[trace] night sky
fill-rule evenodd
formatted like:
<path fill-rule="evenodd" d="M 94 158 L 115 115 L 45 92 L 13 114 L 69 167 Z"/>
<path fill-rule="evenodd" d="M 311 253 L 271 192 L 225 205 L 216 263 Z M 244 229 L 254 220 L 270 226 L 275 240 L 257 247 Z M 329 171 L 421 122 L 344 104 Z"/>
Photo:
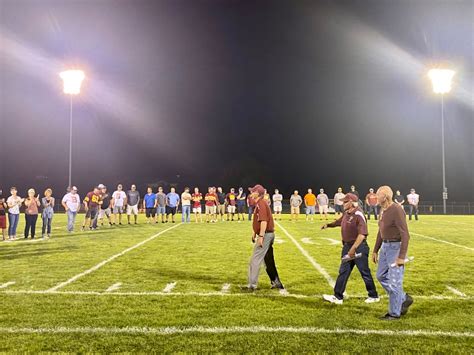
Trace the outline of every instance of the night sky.
<path fill-rule="evenodd" d="M 452 92 L 445 98 L 447 179 L 450 200 L 474 201 L 474 37 L 474 1 L 382 1 L 223 1 L 176 0 L 164 1 L 125 0 L 49 1 L 0 0 L 0 150 L 0 188 L 19 187 L 23 197 L 27 188 L 52 186 L 60 196 L 66 188 L 68 167 L 69 98 L 64 95 L 58 72 L 75 65 L 87 72 L 81 95 L 74 98 L 73 181 L 83 194 L 99 183 L 110 185 L 136 183 L 143 192 L 145 184 L 161 181 L 178 184 L 178 189 L 188 186 L 249 186 L 257 182 L 271 189 L 278 187 L 287 195 L 294 189 L 325 188 L 331 196 L 339 185 L 346 189 L 354 183 L 360 192 L 386 183 L 405 194 L 414 186 L 425 200 L 441 200 L 441 134 L 440 97 L 433 95 L 426 73 L 431 66 L 442 63 L 457 71 Z"/>

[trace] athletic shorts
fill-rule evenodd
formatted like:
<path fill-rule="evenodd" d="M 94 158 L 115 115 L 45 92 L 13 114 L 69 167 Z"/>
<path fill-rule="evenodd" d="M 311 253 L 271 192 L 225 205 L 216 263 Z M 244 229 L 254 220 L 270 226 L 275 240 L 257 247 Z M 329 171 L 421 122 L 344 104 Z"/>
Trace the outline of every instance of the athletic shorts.
<path fill-rule="evenodd" d="M 229 205 L 227 209 L 228 209 L 228 213 L 234 214 L 236 211 L 236 206 L 234 205 Z"/>
<path fill-rule="evenodd" d="M 338 213 L 344 213 L 344 210 L 343 205 L 335 205 L 335 212 Z"/>
<path fill-rule="evenodd" d="M 245 213 L 245 205 L 241 204 L 243 205 L 237 205 L 237 213 Z"/>
<path fill-rule="evenodd" d="M 104 216 L 109 217 L 110 217 L 111 213 L 111 208 L 109 207 L 110 208 L 102 209 L 99 211 L 99 218 L 104 218 Z"/>
<path fill-rule="evenodd" d="M 278 212 L 282 212 L 282 206 L 274 205 L 274 206 L 273 208 L 275 213 Z"/>
<path fill-rule="evenodd" d="M 315 214 L 315 206 L 307 206 L 306 208 L 306 212 L 307 216 L 309 214 Z"/>
<path fill-rule="evenodd" d="M 225 204 L 221 204 L 218 206 L 213 206 L 217 209 L 217 213 L 223 215 L 226 213 Z M 215 213 L 216 213 L 216 212 L 212 212 Z"/>
<path fill-rule="evenodd" d="M 134 205 L 134 206 L 127 205 L 127 215 L 132 215 L 130 214 L 138 215 L 138 205 Z"/>
<path fill-rule="evenodd" d="M 214 205 L 215 206 L 210 206 L 206 205 L 205 208 L 206 215 L 207 214 L 216 214 L 216 206 Z M 223 206 L 225 205 L 220 205 Z"/>
<path fill-rule="evenodd" d="M 319 212 L 322 213 L 328 213 L 328 205 L 319 205 Z"/>
<path fill-rule="evenodd" d="M 160 215 L 165 215 L 166 213 L 166 206 L 158 206 L 156 210 L 157 210 L 157 214 Z"/>
<path fill-rule="evenodd" d="M 300 207 L 297 207 L 291 206 L 291 214 L 300 214 Z"/>
<path fill-rule="evenodd" d="M 113 211 L 114 214 L 122 214 L 123 212 L 123 206 L 114 206 Z"/>
<path fill-rule="evenodd" d="M 98 208 L 89 208 L 86 213 L 86 218 L 95 219 L 98 213 Z"/>
<path fill-rule="evenodd" d="M 169 215 L 169 214 L 174 215 L 177 213 L 177 207 L 166 206 L 166 214 Z"/>
<path fill-rule="evenodd" d="M 192 211 L 194 212 L 192 213 L 202 213 L 202 208 L 200 207 L 193 207 Z"/>
<path fill-rule="evenodd" d="M 156 213 L 156 208 L 152 207 L 151 208 L 147 208 L 145 209 L 145 213 L 147 218 L 151 217 L 155 217 Z"/>
<path fill-rule="evenodd" d="M 0 229 L 6 229 L 7 227 L 6 216 L 4 215 L 0 215 Z"/>

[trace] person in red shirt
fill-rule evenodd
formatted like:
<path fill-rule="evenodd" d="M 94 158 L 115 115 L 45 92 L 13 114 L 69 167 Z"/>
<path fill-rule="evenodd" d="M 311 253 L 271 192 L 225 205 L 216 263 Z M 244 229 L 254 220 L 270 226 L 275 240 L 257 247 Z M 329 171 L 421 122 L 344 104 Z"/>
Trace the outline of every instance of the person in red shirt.
<path fill-rule="evenodd" d="M 371 213 L 373 213 L 376 221 L 378 217 L 378 203 L 377 196 L 374 192 L 374 188 L 369 188 L 369 192 L 366 196 L 365 201 L 367 208 L 367 217 L 369 221 L 370 219 Z"/>
<path fill-rule="evenodd" d="M 251 188 L 248 188 L 249 192 L 248 196 L 247 197 L 248 216 L 248 220 L 251 221 L 255 206 L 255 202 L 250 191 L 251 191 Z"/>
<path fill-rule="evenodd" d="M 195 217 L 195 221 L 197 224 L 198 220 L 198 214 L 200 219 L 201 224 L 203 222 L 202 218 L 202 214 L 201 201 L 203 199 L 202 195 L 199 191 L 199 188 L 195 187 L 194 192 L 192 195 L 192 203 L 193 213 Z"/>
<path fill-rule="evenodd" d="M 84 231 L 87 225 L 91 231 L 97 228 L 92 225 L 94 221 L 98 215 L 100 205 L 102 204 L 101 198 L 100 191 L 99 187 L 94 187 L 93 191 L 90 191 L 86 196 L 83 201 L 86 213 L 82 228 L 82 231 Z"/>
<path fill-rule="evenodd" d="M 234 217 L 236 210 L 237 194 L 236 196 L 235 189 L 233 188 L 231 188 L 230 192 L 226 195 L 227 209 L 227 221 L 229 221 L 231 215 L 231 221 L 234 221 Z"/>
<path fill-rule="evenodd" d="M 253 292 L 257 287 L 259 273 L 261 264 L 265 262 L 266 270 L 271 282 L 271 288 L 277 288 L 284 291 L 284 288 L 279 278 L 275 263 L 274 257 L 273 246 L 275 238 L 274 229 L 274 222 L 269 204 L 264 199 L 265 189 L 260 185 L 255 185 L 250 191 L 255 203 L 252 226 L 253 228 L 252 241 L 255 245 L 249 265 L 248 278 L 248 285 L 240 288 L 245 292 Z"/>
<path fill-rule="evenodd" d="M 342 260 L 339 269 L 339 274 L 334 287 L 334 295 L 323 295 L 323 299 L 334 304 L 342 305 L 347 282 L 355 265 L 358 269 L 366 286 L 368 297 L 365 301 L 367 303 L 374 303 L 380 301 L 372 275 L 369 266 L 369 247 L 366 240 L 368 235 L 367 223 L 363 211 L 359 208 L 358 197 L 354 194 L 348 192 L 342 200 L 344 208 L 343 216 L 331 223 L 323 225 L 321 229 L 341 227 L 342 245 L 342 257 L 347 256 L 350 260 Z M 361 255 L 355 259 L 356 253 Z"/>
<path fill-rule="evenodd" d="M 205 202 L 206 222 L 216 223 L 217 221 L 217 213 L 218 197 L 213 187 L 209 187 L 208 192 L 205 196 Z"/>

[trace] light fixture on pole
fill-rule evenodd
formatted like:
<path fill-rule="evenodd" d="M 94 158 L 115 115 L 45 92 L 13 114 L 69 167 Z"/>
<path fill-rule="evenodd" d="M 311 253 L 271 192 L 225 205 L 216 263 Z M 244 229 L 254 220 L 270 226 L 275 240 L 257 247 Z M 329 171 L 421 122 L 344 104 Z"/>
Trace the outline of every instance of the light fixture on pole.
<path fill-rule="evenodd" d="M 446 185 L 445 168 L 445 144 L 444 121 L 444 95 L 450 92 L 452 87 L 452 80 L 455 74 L 454 70 L 446 69 L 431 69 L 428 73 L 428 77 L 430 78 L 433 88 L 433 92 L 437 94 L 441 94 L 441 121 L 442 155 L 442 170 L 443 188 L 442 192 L 443 204 L 443 213 L 446 214 L 446 201 L 448 198 L 448 193 Z"/>
<path fill-rule="evenodd" d="M 63 82 L 63 93 L 70 95 L 70 118 L 69 141 L 69 165 L 68 186 L 72 188 L 72 111 L 73 95 L 78 95 L 80 92 L 82 82 L 85 77 L 84 72 L 80 70 L 66 70 L 59 74 Z"/>

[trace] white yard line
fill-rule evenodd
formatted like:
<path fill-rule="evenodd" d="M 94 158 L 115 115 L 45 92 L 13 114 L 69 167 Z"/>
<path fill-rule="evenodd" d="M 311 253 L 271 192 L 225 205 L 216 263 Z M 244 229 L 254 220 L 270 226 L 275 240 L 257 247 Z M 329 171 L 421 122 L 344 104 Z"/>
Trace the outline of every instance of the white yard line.
<path fill-rule="evenodd" d="M 172 293 L 171 292 L 175 287 L 177 283 L 175 282 L 171 282 L 173 283 L 168 283 L 165 288 L 164 288 L 162 292 L 166 294 Z"/>
<path fill-rule="evenodd" d="M 280 223 L 275 221 L 275 222 L 278 226 L 296 246 L 300 251 L 308 260 L 314 267 L 327 281 L 331 287 L 334 287 L 335 283 L 334 279 L 330 276 L 326 270 L 318 263 L 316 261 L 298 242 Z"/>
<path fill-rule="evenodd" d="M 465 294 L 457 289 L 453 287 L 447 285 L 446 288 L 454 294 L 459 296 L 462 297 L 466 297 L 466 294 Z"/>
<path fill-rule="evenodd" d="M 122 284 L 123 283 L 117 282 L 119 283 L 116 283 L 107 288 L 105 292 L 111 292 L 116 290 L 120 288 Z"/>
<path fill-rule="evenodd" d="M 17 282 L 13 281 L 11 281 L 1 284 L 0 285 L 0 289 L 3 289 L 15 284 Z"/>
<path fill-rule="evenodd" d="M 342 245 L 341 241 L 340 240 L 336 240 L 331 238 L 322 238 L 328 241 L 328 243 L 329 241 L 331 245 Z"/>
<path fill-rule="evenodd" d="M 46 290 L 50 292 L 55 291 L 75 281 L 80 278 L 93 272 L 99 269 L 110 262 L 123 255 L 145 244 L 163 234 L 181 225 L 181 222 L 160 232 L 126 249 L 119 253 L 112 256 L 89 269 L 81 273 L 76 275 L 65 281 L 56 285 L 48 290 Z"/>
<path fill-rule="evenodd" d="M 76 333 L 83 334 L 143 334 L 166 335 L 195 333 L 200 334 L 224 334 L 247 333 L 286 333 L 309 334 L 348 334 L 363 335 L 398 336 L 450 337 L 459 338 L 469 338 L 474 337 L 474 332 L 468 332 L 442 331 L 425 329 L 405 330 L 367 329 L 345 328 L 294 327 L 292 326 L 271 327 L 265 326 L 241 326 L 219 327 L 194 326 L 190 327 L 137 327 L 131 326 L 122 328 L 118 327 L 40 327 L 36 328 L 28 327 L 0 327 L 0 333 L 11 333 L 18 334 L 22 333 L 31 334 L 72 334 Z"/>
<path fill-rule="evenodd" d="M 474 251 L 474 248 L 473 248 L 458 244 L 447 241 L 437 238 L 436 238 L 421 234 L 412 232 L 410 232 L 410 234 L 424 238 L 437 241 L 443 243 L 448 244 L 454 246 L 472 251 Z"/>
<path fill-rule="evenodd" d="M 135 292 L 131 291 L 125 292 L 83 291 L 62 291 L 32 290 L 6 290 L 4 291 L 0 291 L 0 294 L 11 295 L 71 295 L 102 296 L 129 296 L 133 297 L 158 296 L 200 297 L 218 297 L 216 296 L 226 297 L 289 297 L 305 299 L 309 299 L 313 298 L 318 299 L 322 298 L 322 294 L 313 295 L 309 295 L 289 293 L 269 293 L 265 294 L 257 292 L 255 293 L 224 293 L 220 291 L 208 292 L 175 292 L 153 291 L 139 291 Z M 470 296 L 461 297 L 444 295 L 410 295 L 416 299 L 431 300 L 470 300 L 474 298 Z M 349 295 L 346 299 L 363 299 L 367 298 L 367 295 Z M 386 298 L 386 296 L 382 294 L 381 298 Z"/>
<path fill-rule="evenodd" d="M 221 293 L 229 293 L 231 286 L 231 284 L 227 283 L 225 284 L 223 284 L 221 291 Z"/>
<path fill-rule="evenodd" d="M 432 240 L 436 241 L 450 245 L 465 249 L 472 251 L 474 251 L 474 248 L 468 247 L 463 245 L 450 242 L 442 239 L 436 238 L 422 234 L 417 233 L 413 232 L 408 232 L 412 235 L 418 236 L 423 238 Z M 376 223 L 375 220 L 374 223 Z"/>

